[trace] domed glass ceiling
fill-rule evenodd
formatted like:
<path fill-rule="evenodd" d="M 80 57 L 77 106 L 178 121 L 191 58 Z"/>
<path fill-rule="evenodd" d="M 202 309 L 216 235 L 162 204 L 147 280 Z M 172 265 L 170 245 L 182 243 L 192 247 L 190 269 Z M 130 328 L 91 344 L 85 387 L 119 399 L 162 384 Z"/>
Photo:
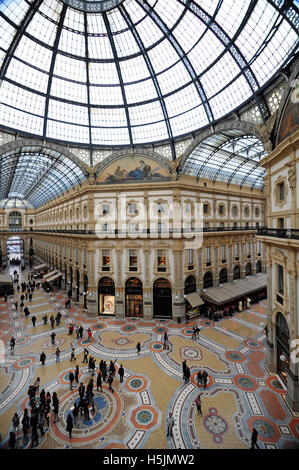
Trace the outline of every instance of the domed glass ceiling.
<path fill-rule="evenodd" d="M 173 139 L 209 125 L 223 117 L 253 97 L 265 117 L 263 101 L 259 91 L 293 58 L 298 46 L 298 10 L 293 2 L 281 0 L 105 0 L 3 0 L 0 6 L 0 123 L 3 127 L 46 138 L 94 146 L 115 146 L 138 145 Z"/>

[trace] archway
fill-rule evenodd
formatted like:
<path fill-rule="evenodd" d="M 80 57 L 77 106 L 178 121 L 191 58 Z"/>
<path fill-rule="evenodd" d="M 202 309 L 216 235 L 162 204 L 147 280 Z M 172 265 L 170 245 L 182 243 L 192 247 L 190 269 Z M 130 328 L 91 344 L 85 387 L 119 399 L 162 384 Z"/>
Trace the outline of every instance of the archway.
<path fill-rule="evenodd" d="M 228 279 L 227 276 L 227 270 L 224 268 L 222 268 L 219 273 L 219 283 L 221 284 L 226 283 Z"/>
<path fill-rule="evenodd" d="M 258 260 L 256 264 L 256 273 L 261 273 L 262 271 L 262 264 L 260 260 Z"/>
<path fill-rule="evenodd" d="M 24 240 L 22 239 L 18 236 L 13 236 L 8 239 L 6 245 L 7 264 L 14 265 L 22 265 L 24 262 Z"/>
<path fill-rule="evenodd" d="M 251 263 L 247 263 L 245 267 L 245 275 L 248 276 L 252 275 L 252 267 Z"/>
<path fill-rule="evenodd" d="M 213 287 L 213 277 L 212 272 L 209 271 L 205 273 L 203 279 L 203 288 L 205 289 L 211 287 Z"/>
<path fill-rule="evenodd" d="M 153 313 L 154 317 L 163 317 L 172 318 L 172 290 L 171 285 L 168 279 L 163 278 L 159 278 L 154 282 L 153 287 Z"/>
<path fill-rule="evenodd" d="M 112 278 L 108 277 L 104 277 L 99 280 L 98 285 L 98 314 L 111 315 L 115 315 L 115 284 Z"/>
<path fill-rule="evenodd" d="M 141 281 L 137 278 L 129 278 L 125 284 L 125 315 L 128 317 L 143 317 L 143 286 Z"/>
<path fill-rule="evenodd" d="M 286 320 L 283 314 L 279 312 L 276 319 L 276 340 L 277 362 L 277 374 L 281 377 L 285 384 L 287 383 L 287 371 L 289 367 L 290 356 L 289 343 L 290 337 L 288 325 Z"/>
<path fill-rule="evenodd" d="M 186 295 L 193 292 L 196 292 L 196 280 L 194 276 L 188 276 L 185 281 L 184 288 L 184 294 Z"/>
<path fill-rule="evenodd" d="M 233 280 L 241 279 L 240 278 L 240 269 L 239 265 L 235 265 L 237 266 L 234 266 L 233 271 Z"/>

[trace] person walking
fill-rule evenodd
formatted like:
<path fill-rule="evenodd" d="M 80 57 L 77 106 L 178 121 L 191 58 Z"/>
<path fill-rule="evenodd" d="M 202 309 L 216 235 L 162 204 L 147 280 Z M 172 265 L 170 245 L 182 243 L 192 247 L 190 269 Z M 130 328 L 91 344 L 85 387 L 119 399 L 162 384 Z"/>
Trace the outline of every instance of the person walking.
<path fill-rule="evenodd" d="M 117 362 L 117 358 L 113 363 L 112 359 L 110 362 L 109 369 L 109 373 L 112 374 L 113 377 L 115 377 L 115 363 Z"/>
<path fill-rule="evenodd" d="M 73 417 L 73 427 L 77 427 L 78 423 L 79 409 L 79 408 L 76 403 L 75 401 L 73 411 L 72 410 Z"/>
<path fill-rule="evenodd" d="M 202 380 L 204 387 L 205 390 L 206 388 L 208 376 L 207 372 L 204 370 L 202 374 Z"/>
<path fill-rule="evenodd" d="M 51 335 L 51 344 L 54 345 L 55 345 L 55 339 L 56 335 L 54 331 L 53 331 Z"/>
<path fill-rule="evenodd" d="M 76 365 L 75 374 L 74 374 L 77 385 L 79 382 L 79 367 L 80 366 Z"/>
<path fill-rule="evenodd" d="M 50 318 L 51 326 L 52 329 L 54 329 L 55 324 L 55 320 L 53 314 Z"/>
<path fill-rule="evenodd" d="M 60 362 L 60 352 L 59 348 L 57 348 L 55 353 L 56 357 L 56 363 L 59 362 Z"/>
<path fill-rule="evenodd" d="M 32 321 L 33 327 L 35 327 L 36 319 L 36 318 L 33 314 Z"/>
<path fill-rule="evenodd" d="M 54 419 L 53 423 L 55 423 L 59 422 L 59 402 L 55 402 L 54 406 L 53 407 L 53 411 Z"/>
<path fill-rule="evenodd" d="M 258 450 L 259 448 L 259 446 L 257 444 L 257 440 L 258 432 L 254 427 L 252 432 L 251 439 L 251 449 L 254 449 L 255 446 Z"/>
<path fill-rule="evenodd" d="M 172 429 L 173 429 L 175 422 L 171 412 L 169 415 L 167 419 L 166 418 L 167 434 L 167 438 L 170 434 L 171 437 L 173 437 L 173 433 Z"/>
<path fill-rule="evenodd" d="M 31 303 L 32 299 L 32 295 L 33 295 L 30 291 L 29 296 L 29 300 Z"/>
<path fill-rule="evenodd" d="M 10 345 L 11 351 L 14 351 L 15 343 L 15 338 L 12 336 L 10 340 Z"/>
<path fill-rule="evenodd" d="M 81 382 L 79 387 L 78 390 L 80 398 L 83 399 L 85 392 L 85 387 L 83 383 Z"/>
<path fill-rule="evenodd" d="M 96 365 L 95 360 L 92 356 L 91 360 L 90 367 L 92 371 L 92 374 L 90 375 L 94 376 L 95 374 L 95 369 Z"/>
<path fill-rule="evenodd" d="M 70 389 L 73 390 L 73 387 L 74 375 L 72 371 L 69 373 L 70 387 Z"/>
<path fill-rule="evenodd" d="M 19 302 L 15 301 L 15 308 L 17 312 L 18 307 L 18 303 Z"/>
<path fill-rule="evenodd" d="M 110 389 L 113 394 L 114 392 L 114 391 L 112 387 L 113 379 L 113 375 L 111 374 L 109 374 L 109 376 L 107 380 L 107 381 L 109 385 L 109 391 Z"/>
<path fill-rule="evenodd" d="M 119 368 L 118 373 L 120 377 L 120 383 L 124 382 L 123 381 L 124 373 L 124 369 L 122 365 L 122 363 Z"/>
<path fill-rule="evenodd" d="M 36 393 L 39 394 L 40 379 L 40 377 L 37 377 L 37 378 L 34 384 L 36 388 Z"/>
<path fill-rule="evenodd" d="M 137 351 L 137 354 L 140 354 L 141 346 L 140 342 L 138 342 L 136 347 Z"/>
<path fill-rule="evenodd" d="M 183 378 L 185 381 L 186 377 L 186 371 L 188 367 L 186 362 L 186 358 L 182 363 Z"/>
<path fill-rule="evenodd" d="M 60 316 L 57 314 L 55 318 L 56 323 L 56 327 L 59 327 L 60 321 Z"/>
<path fill-rule="evenodd" d="M 71 362 L 73 359 L 76 360 L 75 354 L 75 350 L 76 349 L 72 348 L 71 353 L 71 360 L 70 358 Z"/>
<path fill-rule="evenodd" d="M 198 396 L 196 398 L 195 402 L 197 409 L 198 414 L 201 414 L 202 416 L 201 401 L 201 397 L 199 393 Z"/>
<path fill-rule="evenodd" d="M 44 326 L 45 325 L 47 324 L 48 318 L 47 314 L 45 314 L 42 318 L 44 322 Z"/>
<path fill-rule="evenodd" d="M 102 391 L 102 377 L 101 372 L 99 369 L 97 376 L 97 382 L 96 380 L 97 387 L 97 392 L 99 387 L 100 387 L 102 393 L 103 389 Z"/>
<path fill-rule="evenodd" d="M 29 431 L 30 426 L 29 421 L 28 409 L 26 408 L 25 407 L 22 421 L 22 426 L 23 438 L 24 440 Z"/>
<path fill-rule="evenodd" d="M 83 335 L 83 330 L 84 332 L 82 325 L 80 325 L 79 330 L 80 339 L 82 339 Z"/>
<path fill-rule="evenodd" d="M 73 421 L 72 414 L 71 416 L 70 412 L 67 418 L 67 424 L 66 429 L 69 433 L 70 440 L 72 437 Z"/>
<path fill-rule="evenodd" d="M 91 340 L 92 336 L 92 332 L 90 328 L 89 327 L 87 331 L 89 340 Z"/>
<path fill-rule="evenodd" d="M 40 356 L 40 360 L 43 366 L 45 364 L 46 356 L 46 355 L 43 351 Z"/>

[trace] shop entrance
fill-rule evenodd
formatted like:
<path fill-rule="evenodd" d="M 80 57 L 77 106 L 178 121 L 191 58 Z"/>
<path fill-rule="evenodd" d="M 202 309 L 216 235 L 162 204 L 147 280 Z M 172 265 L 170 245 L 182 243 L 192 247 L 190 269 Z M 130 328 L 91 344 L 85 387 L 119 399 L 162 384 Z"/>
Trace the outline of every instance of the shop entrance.
<path fill-rule="evenodd" d="M 161 317 L 172 318 L 172 291 L 170 282 L 166 279 L 160 278 L 154 282 L 153 287 L 153 311 L 154 317 Z"/>
<path fill-rule="evenodd" d="M 115 315 L 115 285 L 114 280 L 108 277 L 104 277 L 99 280 L 98 285 L 98 315 Z"/>
<path fill-rule="evenodd" d="M 126 281 L 125 288 L 125 313 L 126 317 L 143 317 L 143 288 L 142 283 L 139 279 L 135 278 L 130 278 Z"/>

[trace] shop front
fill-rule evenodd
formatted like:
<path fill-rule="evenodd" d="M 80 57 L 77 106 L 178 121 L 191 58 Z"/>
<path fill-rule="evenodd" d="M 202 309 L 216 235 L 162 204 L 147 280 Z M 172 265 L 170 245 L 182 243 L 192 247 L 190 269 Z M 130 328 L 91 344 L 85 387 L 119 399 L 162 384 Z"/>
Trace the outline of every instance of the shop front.
<path fill-rule="evenodd" d="M 125 284 L 125 313 L 126 317 L 143 317 L 143 286 L 141 281 L 137 278 L 129 278 Z"/>
<path fill-rule="evenodd" d="M 115 315 L 115 285 L 114 280 L 108 277 L 104 277 L 99 280 L 98 287 L 98 315 Z"/>

